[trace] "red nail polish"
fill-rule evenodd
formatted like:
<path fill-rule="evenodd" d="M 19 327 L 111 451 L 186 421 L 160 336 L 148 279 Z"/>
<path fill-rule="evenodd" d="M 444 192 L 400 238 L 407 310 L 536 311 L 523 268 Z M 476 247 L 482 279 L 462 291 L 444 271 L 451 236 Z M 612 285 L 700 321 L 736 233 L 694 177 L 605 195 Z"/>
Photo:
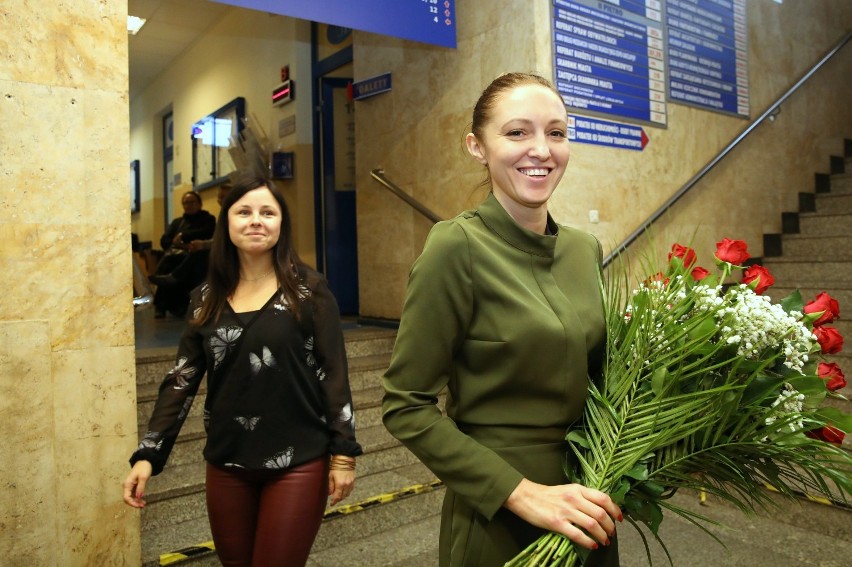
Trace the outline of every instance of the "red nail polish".
<path fill-rule="evenodd" d="M 619 522 L 623 522 L 624 516 L 623 518 L 623 514 L 619 514 L 618 520 Z"/>
<path fill-rule="evenodd" d="M 597 550 L 599 547 L 597 543 L 594 543 L 592 548 L 593 550 Z"/>

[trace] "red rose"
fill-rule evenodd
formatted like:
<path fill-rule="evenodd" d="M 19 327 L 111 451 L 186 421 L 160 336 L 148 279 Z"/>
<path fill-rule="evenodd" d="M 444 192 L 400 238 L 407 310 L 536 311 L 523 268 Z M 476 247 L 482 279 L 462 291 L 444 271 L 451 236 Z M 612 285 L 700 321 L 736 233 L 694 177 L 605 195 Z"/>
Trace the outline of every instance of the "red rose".
<path fill-rule="evenodd" d="M 646 279 L 644 283 L 647 287 L 651 283 L 657 281 L 662 282 L 665 287 L 670 283 L 670 279 L 661 272 L 657 272 L 657 273 L 653 275 Z"/>
<path fill-rule="evenodd" d="M 826 383 L 826 388 L 830 391 L 837 391 L 847 386 L 844 374 L 836 363 L 820 363 L 818 366 L 818 374 Z"/>
<path fill-rule="evenodd" d="M 672 259 L 676 257 L 681 259 L 685 267 L 688 268 L 692 266 L 696 260 L 696 253 L 692 248 L 686 247 L 676 243 L 672 245 L 672 249 L 668 256 L 668 260 L 670 263 Z"/>
<path fill-rule="evenodd" d="M 698 266 L 691 271 L 692 278 L 696 281 L 700 281 L 704 279 L 709 275 L 709 271 L 702 267 Z"/>
<path fill-rule="evenodd" d="M 758 265 L 753 265 L 745 270 L 743 276 L 743 283 L 752 288 L 757 295 L 761 295 L 775 282 L 774 278 L 765 267 Z"/>
<path fill-rule="evenodd" d="M 735 265 L 741 265 L 750 257 L 747 251 L 747 245 L 744 241 L 738 240 L 731 240 L 727 238 L 723 238 L 723 240 L 716 243 L 717 249 L 715 255 L 718 260 L 722 262 L 726 262 Z"/>
<path fill-rule="evenodd" d="M 825 426 L 825 427 L 818 429 L 807 431 L 806 434 L 809 437 L 831 443 L 840 446 L 845 438 L 844 432 L 832 426 Z"/>
<path fill-rule="evenodd" d="M 822 292 L 817 295 L 815 299 L 804 306 L 803 313 L 808 314 L 821 312 L 823 313 L 813 322 L 814 328 L 832 321 L 839 316 L 839 303 L 826 292 Z"/>
<path fill-rule="evenodd" d="M 843 336 L 833 327 L 824 326 L 814 327 L 813 333 L 821 347 L 821 352 L 824 354 L 835 354 L 841 351 L 843 347 Z"/>

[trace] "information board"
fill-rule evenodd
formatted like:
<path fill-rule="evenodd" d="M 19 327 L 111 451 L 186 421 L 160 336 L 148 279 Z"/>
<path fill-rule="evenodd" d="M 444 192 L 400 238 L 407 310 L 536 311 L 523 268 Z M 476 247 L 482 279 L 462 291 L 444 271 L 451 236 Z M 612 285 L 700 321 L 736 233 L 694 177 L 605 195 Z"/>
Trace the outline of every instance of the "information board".
<path fill-rule="evenodd" d="M 214 0 L 221 3 L 282 15 L 366 31 L 446 47 L 456 48 L 455 0 L 301 0 L 297 1 L 271 0 Z"/>
<path fill-rule="evenodd" d="M 747 49 L 746 0 L 666 0 L 666 22 L 668 38 L 669 100 L 744 117 L 749 117 L 749 95 Z"/>
<path fill-rule="evenodd" d="M 615 117 L 662 126 L 667 124 L 665 49 L 662 0 L 553 0 L 553 27 L 555 83 L 567 106 L 580 112 L 607 117 Z"/>
<path fill-rule="evenodd" d="M 572 141 L 587 143 L 629 150 L 642 151 L 648 143 L 648 137 L 641 126 L 613 122 L 589 117 L 571 115 L 568 119 L 568 138 Z"/>

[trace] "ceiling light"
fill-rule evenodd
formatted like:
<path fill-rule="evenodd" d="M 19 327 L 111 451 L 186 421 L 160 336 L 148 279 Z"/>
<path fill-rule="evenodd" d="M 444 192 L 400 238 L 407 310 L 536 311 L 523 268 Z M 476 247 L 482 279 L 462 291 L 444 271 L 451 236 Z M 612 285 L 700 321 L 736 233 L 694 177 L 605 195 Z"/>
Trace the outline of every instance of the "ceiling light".
<path fill-rule="evenodd" d="M 130 35 L 134 35 L 138 33 L 138 32 L 146 22 L 146 19 L 135 16 L 127 15 L 127 30 Z"/>

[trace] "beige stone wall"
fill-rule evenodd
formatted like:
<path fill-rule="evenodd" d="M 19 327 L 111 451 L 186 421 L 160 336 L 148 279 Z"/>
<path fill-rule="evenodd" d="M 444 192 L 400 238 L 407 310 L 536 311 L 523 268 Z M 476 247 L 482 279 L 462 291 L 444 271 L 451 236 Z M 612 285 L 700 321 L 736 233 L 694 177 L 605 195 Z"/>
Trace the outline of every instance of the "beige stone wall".
<path fill-rule="evenodd" d="M 399 318 L 409 266 L 419 253 L 431 224 L 371 179 L 370 170 L 381 166 L 391 180 L 443 217 L 449 217 L 481 200 L 484 191 L 475 187 L 485 176 L 462 147 L 473 104 L 484 86 L 500 72 L 533 70 L 552 77 L 548 0 L 496 0 L 484 11 L 472 0 L 457 2 L 458 49 L 451 50 L 364 33 L 355 34 L 355 80 L 391 71 L 393 91 L 356 103 L 356 117 L 360 302 L 362 316 Z M 754 256 L 762 253 L 762 233 L 780 232 L 781 212 L 796 210 L 798 192 L 812 190 L 814 172 L 828 172 L 828 155 L 841 153 L 843 137 L 852 137 L 852 105 L 848 104 L 852 71 L 852 44 L 788 101 L 775 121 L 756 128 L 727 158 L 666 214 L 654 230 L 659 249 L 667 249 L 673 241 L 692 242 L 706 261 L 715 249 L 713 243 L 725 236 L 747 241 Z M 596 233 L 608 250 L 624 239 L 750 124 L 746 120 L 670 103 L 668 129 L 644 127 L 651 141 L 642 153 L 573 143 L 571 164 L 550 206 L 556 220 Z M 852 28 L 852 3 L 845 0 L 788 1 L 781 4 L 760 0 L 748 2 L 751 115 L 756 119 Z M 599 210 L 600 224 L 589 224 L 588 211 Z"/>
<path fill-rule="evenodd" d="M 126 2 L 95 2 L 76 0 L 60 3 L 26 1 L 0 3 L 0 121 L 3 125 L 0 137 L 0 265 L 5 278 L 0 300 L 0 430 L 5 456 L 0 461 L 0 559 L 3 565 L 140 565 L 138 516 L 122 503 L 119 482 L 128 469 L 127 457 L 136 443 L 135 383 L 128 197 L 128 132 Z"/>

